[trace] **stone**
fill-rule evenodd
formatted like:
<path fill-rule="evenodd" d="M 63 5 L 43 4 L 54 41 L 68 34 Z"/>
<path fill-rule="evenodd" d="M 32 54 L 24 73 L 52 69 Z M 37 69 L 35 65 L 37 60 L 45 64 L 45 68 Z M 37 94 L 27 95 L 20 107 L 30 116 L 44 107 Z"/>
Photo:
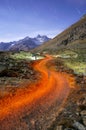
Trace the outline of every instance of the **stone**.
<path fill-rule="evenodd" d="M 10 68 L 14 66 L 13 65 L 11 62 L 9 65 Z"/>
<path fill-rule="evenodd" d="M 84 117 L 83 118 L 83 123 L 86 127 L 86 116 Z"/>
<path fill-rule="evenodd" d="M 81 111 L 81 116 L 86 116 L 86 110 L 82 110 L 84 111 Z"/>
<path fill-rule="evenodd" d="M 63 130 L 75 130 L 71 128 L 70 128 L 66 128 Z"/>
<path fill-rule="evenodd" d="M 81 109 L 81 110 L 85 109 L 84 108 L 82 108 L 86 106 L 86 98 L 84 97 L 82 97 L 78 102 L 77 100 L 77 104 Z"/>
<path fill-rule="evenodd" d="M 73 125 L 73 127 L 77 129 L 78 130 L 86 130 L 85 126 L 78 122 L 75 122 Z"/>
<path fill-rule="evenodd" d="M 6 66 L 0 65 L 0 72 L 1 72 L 6 69 Z"/>
<path fill-rule="evenodd" d="M 63 130 L 63 126 L 61 125 L 59 126 L 57 126 L 55 130 Z"/>

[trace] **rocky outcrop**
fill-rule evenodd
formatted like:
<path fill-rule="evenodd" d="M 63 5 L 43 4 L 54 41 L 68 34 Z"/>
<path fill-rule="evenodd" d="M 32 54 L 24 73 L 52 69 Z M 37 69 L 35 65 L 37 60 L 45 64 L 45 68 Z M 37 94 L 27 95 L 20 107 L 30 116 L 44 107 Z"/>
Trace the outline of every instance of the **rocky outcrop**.
<path fill-rule="evenodd" d="M 85 90 L 86 92 L 86 88 L 83 93 L 82 90 L 82 89 L 77 89 L 79 90 L 75 90 L 71 92 L 69 96 L 67 101 L 63 110 L 56 119 L 53 123 L 52 126 L 47 130 L 86 130 L 86 97 Z"/>
<path fill-rule="evenodd" d="M 55 40 L 57 40 L 56 43 L 57 46 L 65 45 L 72 44 L 70 43 L 74 42 L 78 40 L 82 40 L 86 39 L 86 16 L 84 17 L 82 18 L 84 19 L 79 19 L 81 20 L 71 26 L 56 37 Z"/>
<path fill-rule="evenodd" d="M 1 53 L 0 56 L 0 77 L 18 77 L 28 79 L 32 78 L 32 75 L 34 78 L 35 72 L 36 74 L 35 70 L 33 70 L 32 66 L 33 62 L 29 62 L 28 60 L 28 62 L 24 60 L 19 60 L 13 59 L 10 57 L 10 53 Z"/>
<path fill-rule="evenodd" d="M 86 21 L 84 21 L 81 23 L 80 24 L 81 25 L 77 25 L 80 23 L 77 23 L 76 25 L 77 26 L 73 25 L 66 31 L 65 30 L 65 34 L 63 34 L 61 39 L 65 39 L 63 40 L 58 44 L 61 44 L 66 45 L 71 43 L 72 42 L 73 42 L 77 40 L 81 40 L 86 39 Z M 86 18 L 86 17 L 84 18 L 85 20 Z"/>
<path fill-rule="evenodd" d="M 79 130 L 86 130 L 85 127 L 86 126 L 84 126 L 80 123 L 79 122 L 75 122 L 73 125 L 73 127 Z"/>

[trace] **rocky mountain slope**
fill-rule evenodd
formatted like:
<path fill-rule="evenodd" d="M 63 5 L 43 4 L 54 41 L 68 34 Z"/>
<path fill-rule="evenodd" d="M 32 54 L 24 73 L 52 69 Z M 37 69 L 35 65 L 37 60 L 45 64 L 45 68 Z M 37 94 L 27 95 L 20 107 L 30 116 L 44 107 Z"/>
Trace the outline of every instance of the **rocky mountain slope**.
<path fill-rule="evenodd" d="M 67 49 L 67 48 L 69 49 L 73 49 L 77 47 L 77 46 L 81 48 L 85 48 L 84 47 L 86 48 L 86 15 L 84 15 L 79 21 L 72 25 L 67 29 L 63 31 L 63 32 L 58 35 L 53 39 L 45 43 L 34 50 L 35 52 L 39 52 L 37 51 L 41 52 L 46 51 L 52 53 L 50 52 L 54 53 L 57 53 L 58 50 Z"/>
<path fill-rule="evenodd" d="M 0 45 L 0 51 L 4 51 L 9 50 L 11 46 L 15 44 L 15 42 L 11 42 L 7 43 L 1 42 Z"/>
<path fill-rule="evenodd" d="M 22 50 L 27 51 L 34 48 L 47 41 L 51 39 L 44 35 L 43 36 L 39 35 L 38 36 L 33 38 L 27 37 L 25 37 L 25 38 L 18 41 L 10 42 L 6 43 L 2 42 L 0 44 L 0 51 L 9 51 L 9 50 L 13 51 L 17 51 Z"/>

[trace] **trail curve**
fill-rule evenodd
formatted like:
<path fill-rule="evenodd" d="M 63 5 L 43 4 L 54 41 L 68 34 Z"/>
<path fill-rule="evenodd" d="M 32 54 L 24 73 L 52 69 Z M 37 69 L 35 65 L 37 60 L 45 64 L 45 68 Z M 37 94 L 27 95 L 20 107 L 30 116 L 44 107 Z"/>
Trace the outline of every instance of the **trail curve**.
<path fill-rule="evenodd" d="M 29 86 L 25 89 L 18 92 L 17 93 L 16 95 L 10 98 L 9 96 L 7 99 L 0 100 L 0 130 L 35 130 L 37 129 L 42 130 L 46 130 L 48 127 L 50 125 L 57 115 L 58 111 L 65 100 L 66 99 L 70 89 L 70 85 L 69 81 L 65 78 L 65 75 L 63 75 L 52 70 L 51 72 L 46 66 L 46 63 L 50 61 L 53 58 L 49 56 L 46 57 L 46 58 L 37 63 L 34 67 L 35 69 L 41 73 L 41 81 L 40 79 L 37 83 L 33 83 L 32 86 L 29 87 Z"/>

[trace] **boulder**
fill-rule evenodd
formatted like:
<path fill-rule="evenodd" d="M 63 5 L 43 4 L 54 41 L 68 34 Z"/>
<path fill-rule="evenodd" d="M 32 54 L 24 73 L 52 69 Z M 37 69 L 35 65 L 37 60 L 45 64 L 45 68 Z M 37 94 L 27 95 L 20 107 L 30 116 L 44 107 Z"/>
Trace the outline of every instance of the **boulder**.
<path fill-rule="evenodd" d="M 0 73 L 7 68 L 6 67 L 6 66 L 0 64 Z"/>
<path fill-rule="evenodd" d="M 59 126 L 57 126 L 55 130 L 63 130 L 63 126 L 61 125 Z"/>
<path fill-rule="evenodd" d="M 81 111 L 81 114 L 80 112 L 81 116 L 86 116 L 86 110 L 82 110 L 84 111 Z"/>
<path fill-rule="evenodd" d="M 81 119 L 83 119 L 83 123 L 86 127 L 86 116 Z"/>
<path fill-rule="evenodd" d="M 78 122 L 75 122 L 73 125 L 74 128 L 78 130 L 86 130 L 85 126 Z"/>
<path fill-rule="evenodd" d="M 63 130 L 75 130 L 71 128 L 70 128 L 66 128 Z"/>

